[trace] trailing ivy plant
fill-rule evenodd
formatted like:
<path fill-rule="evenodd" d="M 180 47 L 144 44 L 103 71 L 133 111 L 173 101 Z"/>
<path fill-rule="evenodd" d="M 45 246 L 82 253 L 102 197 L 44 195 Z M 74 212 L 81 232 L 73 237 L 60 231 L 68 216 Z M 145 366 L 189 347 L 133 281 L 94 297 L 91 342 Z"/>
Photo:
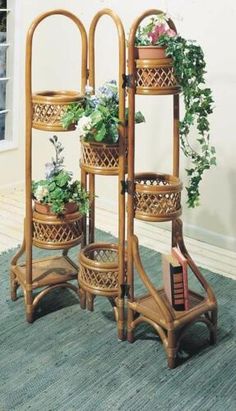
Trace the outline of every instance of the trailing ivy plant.
<path fill-rule="evenodd" d="M 190 208 L 199 205 L 199 196 L 200 198 L 199 186 L 204 171 L 208 170 L 211 166 L 216 165 L 215 149 L 210 143 L 208 115 L 212 113 L 213 109 L 213 103 L 212 92 L 210 88 L 204 87 L 205 81 L 204 77 L 206 65 L 201 47 L 190 41 L 186 40 L 179 36 L 174 37 L 162 36 L 159 40 L 159 45 L 166 47 L 166 54 L 172 57 L 175 74 L 177 80 L 181 88 L 184 100 L 185 110 L 184 118 L 180 122 L 180 133 L 181 147 L 186 157 L 190 159 L 191 165 L 186 171 L 189 177 L 189 187 L 186 187 L 188 194 L 188 198 L 187 203 Z M 189 138 L 190 128 L 196 124 L 198 132 L 198 138 L 197 138 L 199 149 L 195 149 L 191 144 Z"/>
<path fill-rule="evenodd" d="M 166 55 L 172 58 L 175 76 L 183 94 L 185 109 L 185 113 L 183 118 L 180 122 L 180 138 L 182 151 L 191 162 L 191 166 L 186 171 L 189 178 L 189 186 L 186 187 L 188 195 L 187 203 L 189 207 L 194 207 L 198 205 L 200 196 L 199 187 L 204 172 L 212 166 L 216 165 L 215 148 L 210 144 L 209 127 L 209 123 L 208 116 L 213 112 L 213 101 L 211 89 L 206 87 L 204 78 L 206 65 L 203 52 L 200 46 L 193 41 L 185 40 L 169 27 L 169 18 L 164 12 L 152 17 L 146 25 L 138 27 L 135 43 L 136 46 L 145 46 L 152 45 L 161 46 L 166 48 Z M 198 148 L 192 145 L 189 139 L 190 129 L 196 125 L 198 134 L 197 138 Z"/>

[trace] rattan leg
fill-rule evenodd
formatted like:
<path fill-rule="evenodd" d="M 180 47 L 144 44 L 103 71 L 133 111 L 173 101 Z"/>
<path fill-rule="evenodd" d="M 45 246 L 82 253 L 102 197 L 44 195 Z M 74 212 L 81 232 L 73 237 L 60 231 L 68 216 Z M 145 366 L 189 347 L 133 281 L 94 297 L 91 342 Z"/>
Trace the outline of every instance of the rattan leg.
<path fill-rule="evenodd" d="M 92 294 L 88 292 L 86 292 L 86 301 L 87 309 L 92 312 L 93 310 L 94 312 L 94 303 L 95 295 Z"/>
<path fill-rule="evenodd" d="M 126 338 L 124 330 L 124 300 L 120 298 L 117 297 L 116 299 L 117 313 L 117 327 L 118 339 L 121 340 L 125 340 Z"/>
<path fill-rule="evenodd" d="M 17 299 L 17 289 L 19 286 L 18 282 L 16 278 L 16 276 L 11 270 L 10 275 L 10 284 L 11 296 L 11 300 L 14 301 Z"/>
<path fill-rule="evenodd" d="M 175 333 L 173 330 L 169 330 L 171 331 L 168 331 L 167 339 L 168 343 L 167 347 L 168 365 L 168 367 L 172 369 L 175 368 L 175 362 L 177 350 L 176 337 Z"/>
<path fill-rule="evenodd" d="M 25 295 L 26 313 L 26 318 L 27 322 L 32 323 L 33 321 L 33 315 L 34 311 L 33 302 L 33 295 L 32 291 L 25 291 Z"/>
<path fill-rule="evenodd" d="M 128 309 L 127 322 L 127 338 L 128 342 L 133 343 L 134 341 L 134 332 L 132 324 L 134 319 L 134 313 L 132 309 Z"/>
<path fill-rule="evenodd" d="M 80 287 L 79 286 L 79 291 L 80 305 L 81 309 L 86 309 L 86 292 Z"/>
<path fill-rule="evenodd" d="M 109 300 L 112 306 L 114 315 L 114 318 L 117 323 L 118 320 L 118 309 L 116 303 L 116 299 L 113 297 L 108 297 Z"/>
<path fill-rule="evenodd" d="M 213 311 L 212 311 L 211 315 L 211 319 L 213 327 L 211 331 L 210 332 L 210 344 L 213 345 L 216 343 L 217 337 L 217 309 Z"/>

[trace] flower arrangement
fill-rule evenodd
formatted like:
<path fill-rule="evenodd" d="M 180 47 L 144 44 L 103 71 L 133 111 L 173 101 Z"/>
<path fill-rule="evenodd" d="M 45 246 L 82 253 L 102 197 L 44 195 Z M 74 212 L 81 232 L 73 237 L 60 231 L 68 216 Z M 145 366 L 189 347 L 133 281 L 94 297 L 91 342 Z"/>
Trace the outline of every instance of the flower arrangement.
<path fill-rule="evenodd" d="M 72 173 L 64 170 L 64 158 L 62 155 L 63 148 L 61 142 L 59 142 L 57 136 L 54 136 L 48 140 L 53 144 L 55 151 L 55 158 L 52 158 L 51 162 L 45 164 L 46 171 L 45 173 L 46 179 L 32 182 L 32 196 L 35 201 L 40 203 L 49 205 L 52 212 L 57 215 L 63 215 L 65 212 L 65 208 L 68 203 L 75 203 L 81 214 L 87 213 L 89 206 L 89 195 L 81 186 L 80 182 L 76 180 L 72 182 Z"/>
<path fill-rule="evenodd" d="M 166 14 L 162 13 L 150 19 L 149 23 L 143 27 L 138 27 L 135 43 L 136 46 L 146 46 L 155 45 L 164 47 L 166 56 L 171 57 L 173 61 L 173 65 L 176 79 L 181 88 L 182 94 L 184 99 L 185 111 L 184 117 L 180 122 L 180 134 L 181 148 L 184 154 L 190 161 L 191 165 L 186 170 L 189 180 L 189 185 L 186 187 L 188 195 L 187 203 L 189 207 L 194 207 L 198 205 L 200 196 L 199 187 L 204 172 L 212 166 L 216 165 L 215 148 L 210 145 L 210 139 L 209 132 L 210 126 L 208 117 L 213 111 L 213 103 L 212 92 L 210 88 L 205 87 L 205 77 L 204 79 L 206 65 L 203 52 L 200 46 L 193 41 L 186 40 L 170 29 L 168 22 L 169 18 Z M 191 142 L 189 137 L 191 128 L 196 126 L 197 134 L 194 142 Z"/>
<path fill-rule="evenodd" d="M 64 128 L 68 128 L 72 124 L 77 124 L 76 128 L 80 138 L 84 141 L 89 142 L 95 142 L 116 143 L 118 140 L 118 125 L 120 124 L 119 117 L 119 98 L 116 80 L 111 80 L 98 89 L 98 90 L 94 95 L 92 87 L 87 86 L 84 100 L 80 103 L 73 104 L 70 106 L 62 117 L 62 124 Z M 137 112 L 135 116 L 136 124 L 145 121 L 144 117 L 141 112 Z"/>
<path fill-rule="evenodd" d="M 158 41 L 160 37 L 164 35 L 166 36 L 173 37 L 177 34 L 174 30 L 169 27 L 168 22 L 169 18 L 165 13 L 161 13 L 161 14 L 155 16 L 151 18 L 147 25 L 143 26 L 139 26 L 136 34 L 135 45 L 138 46 L 143 46 L 158 45 Z"/>

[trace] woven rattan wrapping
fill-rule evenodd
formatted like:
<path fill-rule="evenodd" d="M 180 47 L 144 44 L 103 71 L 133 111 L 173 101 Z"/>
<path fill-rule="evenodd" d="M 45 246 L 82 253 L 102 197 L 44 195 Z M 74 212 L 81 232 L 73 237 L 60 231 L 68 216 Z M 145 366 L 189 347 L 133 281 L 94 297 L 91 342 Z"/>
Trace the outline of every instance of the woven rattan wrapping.
<path fill-rule="evenodd" d="M 177 177 L 162 174 L 141 174 L 135 176 L 135 192 L 134 196 L 135 210 L 135 217 L 150 221 L 167 220 L 175 218 L 181 214 L 181 193 L 182 185 Z"/>
<path fill-rule="evenodd" d="M 68 108 L 70 104 L 78 102 L 83 98 L 79 93 L 72 91 L 45 91 L 33 94 L 32 99 L 32 127 L 43 130 L 62 131 L 68 130 L 62 127 L 61 118 L 65 112 Z M 75 125 L 71 125 L 69 129 L 71 130 L 75 129 Z"/>
<path fill-rule="evenodd" d="M 90 288 L 98 289 L 104 292 L 108 292 L 113 291 L 117 292 L 118 284 L 118 249 L 116 245 L 112 244 L 101 244 L 92 244 L 86 247 L 81 251 L 80 256 L 80 266 L 79 279 L 82 284 L 87 286 Z"/>
<path fill-rule="evenodd" d="M 33 223 L 33 241 L 35 245 L 45 248 L 57 249 L 61 248 L 70 247 L 80 243 L 82 238 L 82 216 L 78 212 L 69 215 L 68 219 L 66 215 L 64 218 L 53 217 L 51 216 L 47 218 L 47 216 L 34 212 Z"/>
<path fill-rule="evenodd" d="M 118 174 L 119 170 L 119 144 L 111 144 L 93 143 L 81 142 L 81 166 L 88 171 L 93 172 L 101 174 L 114 174 L 112 175 Z M 127 149 L 126 151 L 126 158 L 127 156 Z"/>
<path fill-rule="evenodd" d="M 174 70 L 171 59 L 163 59 L 161 60 L 137 60 L 136 69 L 136 92 L 139 94 L 156 94 L 171 94 L 175 93 L 179 91 L 179 87 L 174 74 Z"/>
<path fill-rule="evenodd" d="M 34 103 L 33 106 L 33 127 L 37 128 L 39 127 L 54 128 L 52 129 L 59 128 L 57 127 L 62 128 L 61 123 L 61 118 L 63 114 L 64 114 L 68 107 L 68 104 L 60 104 L 62 105 L 56 104 L 57 105 L 52 104 Z"/>

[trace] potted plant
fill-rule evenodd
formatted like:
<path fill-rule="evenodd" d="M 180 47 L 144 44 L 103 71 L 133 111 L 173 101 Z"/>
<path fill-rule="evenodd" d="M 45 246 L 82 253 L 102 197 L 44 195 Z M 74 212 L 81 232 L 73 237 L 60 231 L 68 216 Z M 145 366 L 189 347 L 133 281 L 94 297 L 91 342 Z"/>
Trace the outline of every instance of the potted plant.
<path fill-rule="evenodd" d="M 89 195 L 81 186 L 80 182 L 77 180 L 72 181 L 72 173 L 64 169 L 64 158 L 62 155 L 63 148 L 61 142 L 59 142 L 57 136 L 53 136 L 50 140 L 55 150 L 55 158 L 53 157 L 51 162 L 46 163 L 46 178 L 42 180 L 32 182 L 32 195 L 34 202 L 34 210 L 39 213 L 51 216 L 55 216 L 64 218 L 66 215 L 78 211 L 81 215 L 86 214 L 89 208 Z"/>
<path fill-rule="evenodd" d="M 81 165 L 89 171 L 92 169 L 98 171 L 106 170 L 110 173 L 117 173 L 118 169 L 119 149 L 118 140 L 119 138 L 118 127 L 120 123 L 119 116 L 119 98 L 116 80 L 106 82 L 94 95 L 92 87 L 87 86 L 84 100 L 80 103 L 71 105 L 62 117 L 61 121 L 64 128 L 69 128 L 72 124 L 76 124 L 76 128 L 80 138 L 82 146 L 82 156 Z M 136 124 L 145 121 L 144 117 L 141 112 L 136 112 Z"/>
<path fill-rule="evenodd" d="M 186 169 L 187 174 L 189 178 L 189 185 L 186 187 L 188 195 L 187 203 L 189 207 L 194 207 L 198 205 L 200 196 L 199 185 L 204 172 L 212 166 L 216 165 L 215 148 L 210 144 L 209 128 L 209 121 L 208 116 L 213 112 L 213 103 L 212 92 L 210 88 L 205 87 L 205 77 L 204 79 L 206 65 L 203 52 L 200 46 L 193 41 L 186 40 L 176 33 L 174 29 L 174 25 L 166 14 L 160 13 L 149 20 L 147 24 L 138 27 L 135 40 L 136 54 L 136 58 L 143 58 L 147 59 L 171 58 L 175 77 L 184 99 L 185 111 L 183 118 L 180 122 L 180 139 L 182 151 L 191 163 L 190 167 Z M 146 49 L 147 54 L 153 48 L 156 49 L 159 57 L 152 57 L 148 54 L 144 57 L 140 57 L 140 51 Z M 191 129 L 196 125 L 197 131 L 197 135 L 194 142 L 190 142 L 189 134 Z"/>

